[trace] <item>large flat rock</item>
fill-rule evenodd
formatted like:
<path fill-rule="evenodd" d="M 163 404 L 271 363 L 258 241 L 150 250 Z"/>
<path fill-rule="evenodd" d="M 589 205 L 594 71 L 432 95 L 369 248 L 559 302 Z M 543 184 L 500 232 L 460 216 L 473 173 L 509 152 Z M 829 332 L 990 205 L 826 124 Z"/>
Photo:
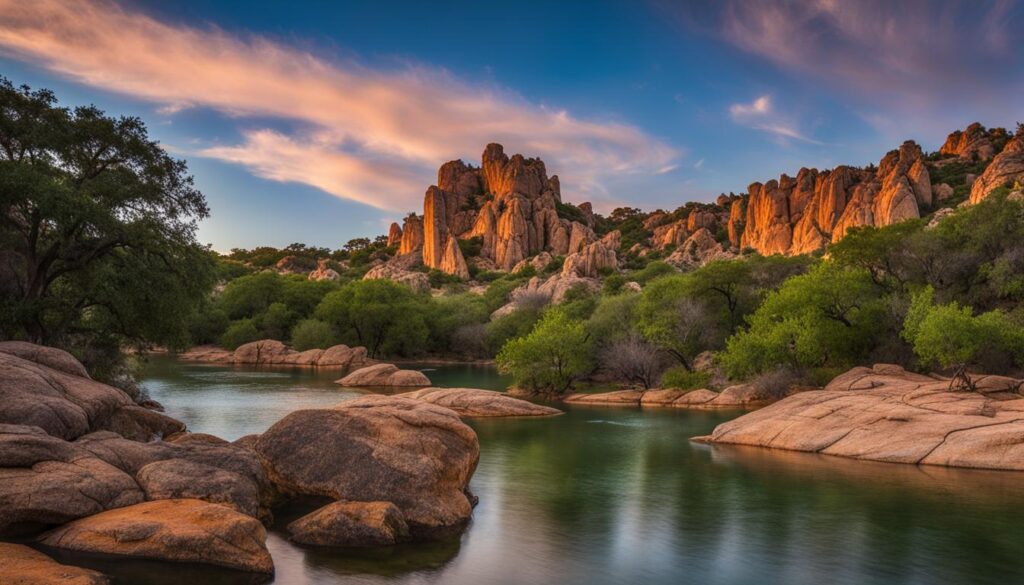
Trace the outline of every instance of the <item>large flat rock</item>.
<path fill-rule="evenodd" d="M 463 417 L 472 418 L 503 417 L 523 417 L 552 416 L 562 414 L 560 410 L 513 397 L 497 391 L 467 388 L 447 388 L 430 387 L 402 394 L 400 396 L 412 398 L 451 409 Z"/>
<path fill-rule="evenodd" d="M 109 585 L 110 581 L 103 575 L 95 571 L 61 564 L 42 553 L 23 545 L 0 542 L 0 583 L 7 585 Z"/>
<path fill-rule="evenodd" d="M 382 363 L 361 368 L 336 381 L 339 385 L 349 387 L 422 387 L 431 385 L 429 378 L 420 371 L 412 370 L 401 370 L 395 365 Z"/>
<path fill-rule="evenodd" d="M 994 376 L 976 377 L 978 391 L 951 391 L 949 380 L 907 372 L 897 366 L 877 365 L 872 368 L 856 368 L 834 379 L 824 390 L 802 392 L 718 426 L 711 435 L 695 439 L 711 443 L 747 445 L 810 452 L 876 461 L 991 469 L 1024 470 L 1024 398 L 1018 393 L 1021 381 Z"/>
<path fill-rule="evenodd" d="M 566 403 L 585 405 L 608 406 L 632 406 L 701 409 L 739 409 L 760 407 L 771 403 L 774 399 L 748 385 L 735 385 L 718 392 L 706 389 L 687 390 L 669 389 L 624 390 L 600 393 L 579 393 L 570 395 L 564 399 Z"/>

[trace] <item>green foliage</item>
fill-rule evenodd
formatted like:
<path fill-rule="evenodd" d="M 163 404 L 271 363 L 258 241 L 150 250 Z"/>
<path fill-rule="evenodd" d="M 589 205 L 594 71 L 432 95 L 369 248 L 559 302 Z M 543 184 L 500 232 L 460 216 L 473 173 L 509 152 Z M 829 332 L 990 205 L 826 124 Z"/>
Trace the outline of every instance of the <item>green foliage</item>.
<path fill-rule="evenodd" d="M 637 317 L 636 310 L 641 298 L 640 294 L 621 294 L 613 296 L 603 296 L 598 302 L 590 317 L 586 322 L 586 328 L 591 337 L 597 344 L 606 345 L 626 337 L 636 330 Z"/>
<path fill-rule="evenodd" d="M 530 333 L 540 318 L 541 310 L 534 308 L 519 308 L 488 323 L 485 329 L 485 343 L 491 354 L 497 354 L 510 340 L 522 337 Z"/>
<path fill-rule="evenodd" d="M 928 165 L 931 184 L 936 185 L 943 183 L 950 185 L 954 191 L 952 197 L 944 201 L 944 205 L 955 205 L 969 198 L 971 186 L 967 184 L 966 178 L 969 173 L 978 176 L 988 167 L 989 161 L 955 161 L 938 166 L 934 165 Z"/>
<path fill-rule="evenodd" d="M 561 271 L 565 261 L 565 256 L 560 255 L 558 256 L 554 256 L 550 262 L 543 268 L 542 272 L 545 274 L 552 274 Z"/>
<path fill-rule="evenodd" d="M 262 337 L 281 340 L 286 338 L 296 319 L 295 312 L 290 309 L 285 303 L 279 302 L 275 302 L 268 306 L 258 317 L 258 324 Z"/>
<path fill-rule="evenodd" d="M 458 245 L 463 256 L 467 259 L 479 256 L 483 245 L 483 236 L 477 236 L 471 238 L 458 240 Z"/>
<path fill-rule="evenodd" d="M 577 222 L 583 224 L 587 223 L 582 211 L 576 206 L 572 204 L 556 201 L 556 211 L 559 218 Z"/>
<path fill-rule="evenodd" d="M 221 309 L 208 302 L 202 304 L 199 310 L 191 315 L 188 322 L 189 338 L 189 345 L 214 344 L 219 343 L 222 335 L 227 329 L 230 323 L 227 314 Z"/>
<path fill-rule="evenodd" d="M 492 312 L 508 303 L 513 290 L 524 283 L 526 279 L 506 275 L 498 279 L 492 281 L 483 295 L 484 302 L 488 312 Z"/>
<path fill-rule="evenodd" d="M 666 388 L 686 390 L 692 390 L 702 388 L 706 388 L 711 376 L 705 372 L 689 371 L 682 367 L 675 367 L 666 370 L 662 376 L 660 384 L 662 388 Z"/>
<path fill-rule="evenodd" d="M 642 269 L 635 272 L 630 275 L 630 279 L 639 283 L 644 284 L 657 278 L 678 272 L 678 270 L 669 264 L 661 261 L 654 261 L 649 263 Z"/>
<path fill-rule="evenodd" d="M 582 320 L 588 319 L 596 308 L 598 300 L 598 295 L 588 286 L 584 284 L 576 284 L 566 292 L 559 307 L 568 316 L 573 319 Z"/>
<path fill-rule="evenodd" d="M 428 349 L 437 352 L 448 352 L 457 354 L 476 353 L 479 348 L 466 348 L 459 346 L 468 340 L 460 339 L 459 330 L 474 325 L 481 325 L 487 322 L 489 315 L 484 299 L 479 295 L 465 293 L 440 297 L 432 301 L 428 318 L 429 334 Z"/>
<path fill-rule="evenodd" d="M 249 318 L 233 321 L 221 337 L 221 343 L 225 348 L 233 350 L 246 343 L 259 340 L 262 336 L 253 319 Z"/>
<path fill-rule="evenodd" d="M 577 379 L 590 371 L 592 365 L 591 344 L 582 321 L 570 318 L 562 310 L 548 310 L 535 328 L 527 336 L 511 340 L 502 348 L 496 359 L 500 372 L 512 375 L 517 385 L 538 394 L 559 395 L 569 390 Z"/>
<path fill-rule="evenodd" d="M 972 309 L 954 302 L 942 305 L 932 305 L 933 292 L 930 287 L 915 295 L 905 321 L 902 336 L 910 342 L 917 357 L 926 365 L 936 364 L 944 368 L 973 365 L 985 360 L 1005 363 L 1019 361 L 1024 351 L 1024 331 L 999 309 L 975 316 Z"/>
<path fill-rule="evenodd" d="M 651 236 L 653 232 L 644 227 L 643 222 L 649 215 L 636 208 L 616 208 L 607 219 L 599 216 L 595 230 L 600 236 L 614 230 L 619 230 L 621 234 L 621 249 L 626 250 L 630 249 L 633 245 L 647 241 Z"/>
<path fill-rule="evenodd" d="M 330 325 L 325 322 L 315 319 L 304 319 L 296 324 L 291 331 L 291 343 L 294 349 L 300 351 L 304 351 L 310 349 L 326 349 L 336 344 L 336 337 Z"/>
<path fill-rule="evenodd" d="M 460 283 L 461 279 L 455 275 L 448 274 L 437 269 L 430 269 L 427 274 L 429 283 L 432 288 L 441 288 L 447 284 Z"/>
<path fill-rule="evenodd" d="M 604 295 L 616 295 L 622 292 L 627 281 L 626 276 L 619 274 L 612 274 L 604 279 L 602 290 Z"/>
<path fill-rule="evenodd" d="M 209 215 L 204 195 L 195 188 L 184 161 L 174 159 L 149 137 L 145 125 L 137 117 L 110 118 L 95 106 L 61 108 L 52 92 L 15 86 L 0 77 L 0 248 L 5 255 L 3 276 L 0 280 L 0 338 L 24 340 L 66 348 L 86 360 L 87 367 L 99 366 L 88 358 L 119 360 L 126 345 L 142 349 L 154 344 L 178 348 L 187 343 L 190 316 L 210 292 L 217 274 L 211 253 L 196 241 L 197 221 Z M 108 364 L 105 371 L 118 369 Z"/>
<path fill-rule="evenodd" d="M 885 305 L 867 270 L 844 267 L 829 262 L 817 265 L 805 274 L 789 278 L 778 290 L 769 294 L 759 308 L 748 318 L 750 327 L 729 339 L 721 361 L 730 377 L 741 378 L 782 366 L 801 368 L 826 366 L 845 367 L 864 357 L 875 346 L 886 327 Z"/>
<path fill-rule="evenodd" d="M 351 282 L 326 295 L 315 310 L 316 318 L 330 324 L 343 343 L 365 346 L 371 358 L 385 354 L 392 355 L 412 355 L 423 350 L 429 333 L 425 318 L 429 313 L 430 295 L 416 293 L 407 286 L 384 279 L 371 279 Z"/>

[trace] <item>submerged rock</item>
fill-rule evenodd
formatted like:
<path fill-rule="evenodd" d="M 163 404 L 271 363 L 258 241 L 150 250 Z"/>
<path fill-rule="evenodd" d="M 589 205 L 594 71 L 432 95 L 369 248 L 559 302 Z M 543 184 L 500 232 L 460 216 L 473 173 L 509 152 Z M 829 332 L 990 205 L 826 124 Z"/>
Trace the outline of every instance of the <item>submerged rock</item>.
<path fill-rule="evenodd" d="M 319 546 L 358 547 L 371 547 L 392 546 L 409 538 L 409 529 L 400 510 L 391 502 L 358 502 L 338 501 L 323 507 L 289 524 L 287 528 L 292 540 L 300 543 Z"/>
<path fill-rule="evenodd" d="M 345 402 L 333 408 L 292 412 L 256 439 L 255 449 L 262 459 L 271 480 L 285 492 L 359 502 L 391 502 L 399 509 L 414 536 L 424 537 L 464 526 L 473 508 L 465 491 L 479 459 L 479 444 L 475 433 L 451 410 L 405 397 L 372 395 Z"/>
<path fill-rule="evenodd" d="M 430 386 L 430 380 L 422 372 L 413 370 L 401 370 L 393 364 L 377 364 L 359 369 L 336 381 L 340 385 L 350 387 L 373 387 Z"/>
<path fill-rule="evenodd" d="M 273 561 L 265 545 L 266 532 L 258 521 L 228 507 L 193 499 L 178 499 L 147 502 L 105 512 L 69 523 L 45 534 L 40 543 L 59 549 L 168 561 L 208 564 L 257 573 L 273 573 Z"/>
<path fill-rule="evenodd" d="M 95 571 L 61 564 L 42 553 L 24 545 L 0 542 L 0 582 L 9 585 L 50 585 L 58 583 L 64 585 L 109 585 L 110 581 L 106 576 Z"/>
<path fill-rule="evenodd" d="M 803 392 L 718 426 L 711 435 L 697 440 L 715 443 L 748 445 L 811 452 L 878 461 L 995 469 L 1024 470 L 1024 398 L 1019 393 L 1021 380 L 986 375 L 975 379 L 978 391 L 950 391 L 950 380 L 908 372 L 897 366 L 880 364 L 872 368 L 858 367 L 836 378 L 824 390 Z"/>
<path fill-rule="evenodd" d="M 430 387 L 400 395 L 451 409 L 461 416 L 471 418 L 500 417 L 549 416 L 563 414 L 558 409 L 537 404 L 510 396 L 504 393 L 490 390 L 463 388 L 446 388 Z"/>

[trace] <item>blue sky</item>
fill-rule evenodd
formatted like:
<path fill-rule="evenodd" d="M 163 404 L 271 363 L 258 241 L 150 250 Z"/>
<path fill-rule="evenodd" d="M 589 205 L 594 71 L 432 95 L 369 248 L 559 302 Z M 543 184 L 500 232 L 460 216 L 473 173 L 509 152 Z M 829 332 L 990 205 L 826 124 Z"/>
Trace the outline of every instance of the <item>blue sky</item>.
<path fill-rule="evenodd" d="M 690 200 L 706 200 L 800 168 L 872 163 L 907 137 L 934 151 L 948 132 L 974 121 L 1011 127 L 1024 117 L 1024 71 L 1019 50 L 1024 32 L 1021 4 L 1009 1 L 975 2 L 793 0 L 664 2 L 518 2 L 513 5 L 476 2 L 361 2 L 0 0 L 0 72 L 15 82 L 54 89 L 64 104 L 94 103 L 112 113 L 142 116 L 154 137 L 186 160 L 211 205 L 212 217 L 200 226 L 200 239 L 220 249 L 301 242 L 337 248 L 350 238 L 385 232 L 388 223 L 418 208 L 441 163 L 458 157 L 476 164 L 486 142 L 501 141 L 508 151 L 541 157 L 562 180 L 563 197 L 570 202 L 592 201 L 603 212 L 619 205 L 672 208 Z"/>

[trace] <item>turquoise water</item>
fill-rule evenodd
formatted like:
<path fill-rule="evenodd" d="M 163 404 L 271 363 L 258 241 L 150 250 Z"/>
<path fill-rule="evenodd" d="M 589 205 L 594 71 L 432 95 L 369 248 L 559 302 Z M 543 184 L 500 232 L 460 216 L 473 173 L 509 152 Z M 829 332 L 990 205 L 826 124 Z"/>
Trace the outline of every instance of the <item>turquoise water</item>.
<path fill-rule="evenodd" d="M 970 471 L 859 462 L 820 456 L 753 449 L 710 447 L 689 442 L 737 413 L 603 408 L 569 408 L 565 416 L 534 420 L 510 419 L 471 422 L 481 440 L 481 462 L 470 487 L 481 498 L 471 525 L 459 539 L 368 553 L 306 548 L 291 544 L 279 528 L 272 529 L 268 543 L 277 567 L 276 584 L 360 583 L 473 585 L 486 584 L 794 584 L 1024 584 L 1024 475 L 1013 473 Z M 261 431 L 289 410 L 332 404 L 358 394 L 332 385 L 334 374 L 305 370 L 257 370 L 179 363 L 164 359 L 152 363 L 146 383 L 152 395 L 193 429 L 230 438 Z M 130 571 L 117 562 L 91 561 L 133 583 L 248 583 L 250 577 L 200 569 L 136 562 Z M 447 366 L 428 374 L 440 385 L 503 385 L 492 369 Z M 277 527 L 285 525 L 289 511 L 281 511 Z"/>

